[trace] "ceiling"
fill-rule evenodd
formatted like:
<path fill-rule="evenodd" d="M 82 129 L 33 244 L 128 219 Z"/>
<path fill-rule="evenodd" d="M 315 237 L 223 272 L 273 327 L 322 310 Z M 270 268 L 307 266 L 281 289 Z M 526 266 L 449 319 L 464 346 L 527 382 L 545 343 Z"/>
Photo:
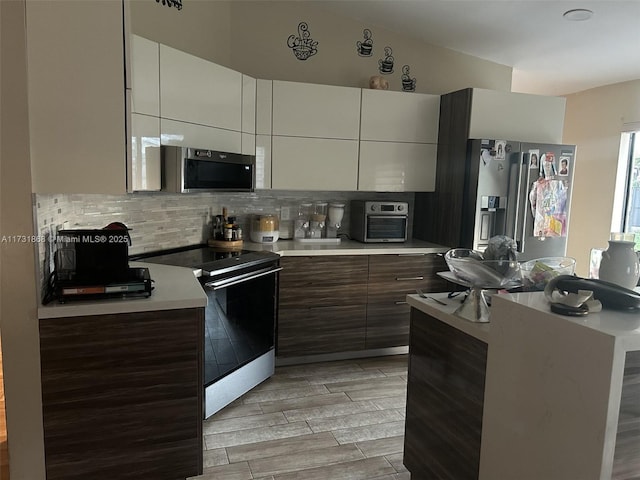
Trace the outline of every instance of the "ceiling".
<path fill-rule="evenodd" d="M 546 0 L 321 0 L 322 6 L 336 13 L 397 32 L 436 45 L 513 67 L 512 91 L 548 95 L 563 95 L 604 85 L 640 78 L 640 0 L 560 1 Z M 562 17 L 565 10 L 584 8 L 594 11 L 592 18 L 586 21 L 567 21 Z"/>

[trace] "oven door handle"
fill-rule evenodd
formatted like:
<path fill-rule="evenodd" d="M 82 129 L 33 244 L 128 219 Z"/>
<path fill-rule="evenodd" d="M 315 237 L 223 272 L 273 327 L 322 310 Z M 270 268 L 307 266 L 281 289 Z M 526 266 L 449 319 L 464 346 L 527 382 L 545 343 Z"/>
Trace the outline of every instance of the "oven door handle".
<path fill-rule="evenodd" d="M 203 285 L 206 287 L 214 289 L 212 290 L 217 290 L 248 281 L 267 275 L 279 272 L 284 268 L 282 267 L 276 267 L 274 268 L 268 268 L 247 273 L 232 277 L 227 279 L 216 281 L 208 282 Z"/>

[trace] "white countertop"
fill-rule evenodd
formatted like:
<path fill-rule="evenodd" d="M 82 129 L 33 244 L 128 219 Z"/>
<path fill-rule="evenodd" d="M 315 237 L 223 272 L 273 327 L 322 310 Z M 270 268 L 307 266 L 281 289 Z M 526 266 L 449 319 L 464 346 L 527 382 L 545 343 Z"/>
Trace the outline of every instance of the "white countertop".
<path fill-rule="evenodd" d="M 640 350 L 640 312 L 608 309 L 604 309 L 597 313 L 590 313 L 583 317 L 574 317 L 556 314 L 550 311 L 550 305 L 544 296 L 544 292 L 533 292 L 529 293 L 516 293 L 494 296 L 492 301 L 515 303 L 535 311 L 530 314 L 542 314 L 551 316 L 559 322 L 563 321 L 588 328 L 612 337 L 619 346 L 625 350 Z"/>
<path fill-rule="evenodd" d="M 279 240 L 272 244 L 264 244 L 245 241 L 243 248 L 256 251 L 269 251 L 277 253 L 283 256 L 337 255 L 363 255 L 386 254 L 408 254 L 445 253 L 450 248 L 421 240 L 411 240 L 401 243 L 363 243 L 352 240 L 341 239 L 340 243 L 333 244 L 313 243 L 305 243 L 293 240 Z"/>
<path fill-rule="evenodd" d="M 149 298 L 121 298 L 86 301 L 72 301 L 62 304 L 55 302 L 39 306 L 38 311 L 38 319 L 85 316 L 140 312 L 203 307 L 207 306 L 207 297 L 191 268 L 178 267 L 138 262 L 130 262 L 130 267 L 147 267 L 154 284 L 154 290 Z"/>
<path fill-rule="evenodd" d="M 448 293 L 428 293 L 427 295 L 447 303 L 447 306 L 443 306 L 432 300 L 423 298 L 416 294 L 407 295 L 407 301 L 409 305 L 469 335 L 485 343 L 489 343 L 490 324 L 473 322 L 454 315 L 454 311 L 461 305 L 461 300 L 465 297 L 464 293 L 450 299 L 448 297 Z"/>

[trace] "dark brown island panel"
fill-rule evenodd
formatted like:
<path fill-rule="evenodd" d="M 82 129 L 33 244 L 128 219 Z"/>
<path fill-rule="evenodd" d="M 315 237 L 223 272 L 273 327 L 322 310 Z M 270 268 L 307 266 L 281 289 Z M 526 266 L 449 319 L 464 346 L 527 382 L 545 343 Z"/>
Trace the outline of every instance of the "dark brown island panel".
<path fill-rule="evenodd" d="M 487 344 L 412 307 L 411 312 L 407 401 L 404 453 L 404 464 L 411 473 L 412 480 L 478 480 L 487 353 Z"/>
<path fill-rule="evenodd" d="M 203 369 L 204 308 L 188 308 L 183 309 L 121 314 L 40 319 L 40 336 L 44 435 L 47 480 L 121 480 L 132 479 L 175 480 L 202 474 Z"/>

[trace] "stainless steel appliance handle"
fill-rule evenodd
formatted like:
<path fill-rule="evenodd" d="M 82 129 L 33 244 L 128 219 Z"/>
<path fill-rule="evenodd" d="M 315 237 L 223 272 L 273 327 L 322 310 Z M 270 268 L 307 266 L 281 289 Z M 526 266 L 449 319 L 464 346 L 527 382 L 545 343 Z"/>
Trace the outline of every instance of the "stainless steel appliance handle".
<path fill-rule="evenodd" d="M 284 268 L 282 267 L 276 267 L 274 268 L 268 268 L 235 276 L 227 279 L 216 281 L 208 282 L 204 284 L 205 287 L 210 288 L 217 290 L 248 281 L 267 275 L 279 272 Z"/>
<path fill-rule="evenodd" d="M 419 280 L 424 280 L 424 276 L 416 276 L 414 277 L 396 277 L 396 281 L 402 281 Z"/>
<path fill-rule="evenodd" d="M 518 252 L 524 252 L 524 243 L 527 236 L 527 213 L 529 194 L 529 166 L 528 168 L 529 159 L 523 155 L 523 160 L 520 166 L 520 171 L 518 187 L 518 201 L 516 209 L 516 234 L 515 238 L 518 248 Z"/>
<path fill-rule="evenodd" d="M 516 203 L 516 210 L 514 230 L 514 238 L 517 243 L 518 252 L 524 251 L 526 212 L 528 192 L 527 193 L 528 178 L 523 181 L 523 169 L 525 177 L 528 177 L 527 170 L 524 170 L 524 166 L 528 164 L 528 154 L 522 153 L 521 155 L 518 173 L 518 181 Z"/>

